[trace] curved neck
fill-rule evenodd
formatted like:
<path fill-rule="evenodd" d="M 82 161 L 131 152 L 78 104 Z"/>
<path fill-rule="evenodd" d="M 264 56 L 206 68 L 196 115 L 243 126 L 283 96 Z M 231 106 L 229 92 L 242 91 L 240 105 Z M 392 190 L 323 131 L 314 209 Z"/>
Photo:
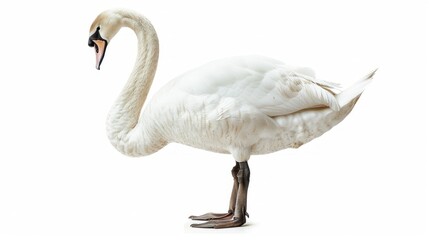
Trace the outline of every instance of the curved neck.
<path fill-rule="evenodd" d="M 149 21 L 142 16 L 126 12 L 122 14 L 122 25 L 131 28 L 135 32 L 138 39 L 138 51 L 135 65 L 126 84 L 112 108 L 107 119 L 107 130 L 108 136 L 112 144 L 121 152 L 127 155 L 144 155 L 144 153 L 135 153 L 136 149 L 135 140 L 131 139 L 131 133 L 138 123 L 141 110 L 146 99 L 155 74 L 158 61 L 159 49 L 159 43 L 155 30 Z M 142 138 L 145 138 L 146 130 L 142 129 Z"/>

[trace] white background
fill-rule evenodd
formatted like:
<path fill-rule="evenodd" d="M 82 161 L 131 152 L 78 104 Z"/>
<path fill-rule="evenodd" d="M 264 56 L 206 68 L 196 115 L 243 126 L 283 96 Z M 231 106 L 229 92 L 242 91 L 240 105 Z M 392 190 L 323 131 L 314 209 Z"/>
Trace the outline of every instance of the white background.
<path fill-rule="evenodd" d="M 426 228 L 428 172 L 427 90 L 428 46 L 428 5 L 420 1 L 309 1 L 226 1 L 176 1 L 141 0 L 137 1 L 25 1 L 2 2 L 0 51 L 0 239 L 151 239 L 168 235 L 170 239 L 259 239 L 263 237 L 289 239 L 427 239 L 428 233 Z M 374 68 L 379 67 L 373 83 L 369 85 L 351 114 L 331 131 L 297 150 L 286 150 L 263 156 L 253 156 L 249 162 L 252 173 L 248 204 L 249 220 L 244 228 L 217 230 L 191 229 L 187 217 L 192 214 L 227 210 L 232 181 L 230 170 L 234 163 L 232 157 L 173 144 L 146 158 L 133 159 L 121 155 L 109 144 L 104 131 L 106 114 L 131 70 L 135 58 L 136 40 L 131 30 L 123 29 L 109 45 L 101 71 L 95 70 L 94 50 L 87 47 L 89 26 L 99 12 L 112 7 L 131 8 L 146 15 L 156 27 L 161 42 L 161 53 L 157 75 L 149 97 L 171 78 L 189 69 L 216 58 L 245 54 L 261 54 L 283 60 L 287 64 L 313 67 L 320 78 L 345 84 L 358 79 Z"/>

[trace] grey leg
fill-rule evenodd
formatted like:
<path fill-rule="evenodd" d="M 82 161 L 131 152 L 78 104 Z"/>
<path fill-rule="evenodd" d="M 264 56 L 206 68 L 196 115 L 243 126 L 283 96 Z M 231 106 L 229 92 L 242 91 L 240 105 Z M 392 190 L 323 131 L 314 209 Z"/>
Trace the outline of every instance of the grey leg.
<path fill-rule="evenodd" d="M 196 220 L 208 220 L 207 222 L 199 224 L 192 224 L 191 227 L 204 228 L 222 228 L 237 227 L 242 225 L 246 222 L 247 210 L 247 194 L 250 178 L 250 170 L 247 162 L 241 162 L 236 164 L 232 171 L 234 177 L 234 171 L 236 171 L 238 165 L 238 171 L 234 178 L 234 184 L 231 196 L 230 203 L 230 209 L 228 213 L 223 215 L 219 215 L 211 213 L 202 215 L 198 217 L 191 216 L 191 219 Z"/>

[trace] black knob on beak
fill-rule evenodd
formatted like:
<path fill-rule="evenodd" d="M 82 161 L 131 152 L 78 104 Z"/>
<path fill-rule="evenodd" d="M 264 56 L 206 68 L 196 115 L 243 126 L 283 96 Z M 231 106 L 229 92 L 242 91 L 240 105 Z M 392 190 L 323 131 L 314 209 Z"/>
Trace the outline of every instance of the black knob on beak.
<path fill-rule="evenodd" d="M 89 37 L 88 44 L 89 47 L 94 47 L 95 45 L 94 41 L 92 40 L 104 40 L 101 36 L 99 32 L 100 28 L 101 27 L 97 27 L 96 31 Z"/>

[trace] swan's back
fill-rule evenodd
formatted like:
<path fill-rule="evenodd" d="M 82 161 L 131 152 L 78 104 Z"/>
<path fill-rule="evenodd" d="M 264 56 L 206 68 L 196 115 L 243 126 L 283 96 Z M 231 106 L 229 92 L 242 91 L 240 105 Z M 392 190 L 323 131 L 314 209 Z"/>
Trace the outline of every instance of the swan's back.
<path fill-rule="evenodd" d="M 302 74 L 314 78 L 314 71 L 309 68 L 286 66 L 280 61 L 271 58 L 255 55 L 251 56 L 239 56 L 221 59 L 216 60 L 205 64 L 197 68 L 191 70 L 173 79 L 175 87 L 193 94 L 212 94 L 220 88 L 225 88 L 233 86 L 239 81 L 243 84 L 259 84 L 264 75 L 268 72 L 279 67 L 282 67 L 290 71 Z"/>

